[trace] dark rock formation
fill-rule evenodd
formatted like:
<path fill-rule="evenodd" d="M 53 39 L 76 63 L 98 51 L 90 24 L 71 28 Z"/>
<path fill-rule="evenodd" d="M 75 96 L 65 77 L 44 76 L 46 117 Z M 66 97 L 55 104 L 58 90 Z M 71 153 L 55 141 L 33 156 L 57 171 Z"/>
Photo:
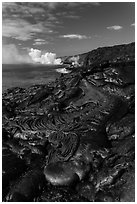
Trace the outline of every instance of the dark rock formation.
<path fill-rule="evenodd" d="M 98 64 L 103 62 L 103 64 L 113 62 L 121 62 L 121 61 L 125 62 L 130 61 L 134 61 L 135 53 L 135 46 L 134 48 L 135 43 L 133 42 L 134 43 L 120 45 L 116 45 L 112 47 L 100 47 L 89 52 L 82 54 L 66 57 L 62 57 L 62 61 L 65 63 L 67 63 L 71 62 L 71 58 L 74 57 L 78 57 L 79 55 L 79 62 L 81 65 L 85 65 L 86 67 L 94 64 Z"/>
<path fill-rule="evenodd" d="M 3 95 L 3 127 L 3 197 L 3 201 L 22 202 L 29 201 L 52 202 L 56 201 L 61 202 L 82 202 L 93 201 L 105 202 L 126 201 L 130 202 L 135 200 L 134 170 L 135 150 L 135 92 L 134 88 L 135 82 L 135 43 L 131 44 L 100 48 L 79 56 L 79 67 L 74 67 L 69 75 L 63 74 L 54 82 L 43 85 L 35 85 L 28 88 L 17 88 L 8 89 Z M 65 61 L 69 61 L 69 57 L 64 60 Z"/>

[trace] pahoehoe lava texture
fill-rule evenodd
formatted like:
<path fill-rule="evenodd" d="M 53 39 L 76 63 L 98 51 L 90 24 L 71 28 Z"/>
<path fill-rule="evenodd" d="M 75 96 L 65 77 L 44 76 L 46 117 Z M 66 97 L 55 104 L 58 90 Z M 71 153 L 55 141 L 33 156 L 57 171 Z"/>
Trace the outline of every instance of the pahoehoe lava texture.
<path fill-rule="evenodd" d="M 76 202 L 116 202 L 114 201 L 129 202 L 135 200 L 135 174 L 134 170 L 135 152 L 135 95 L 134 91 L 135 77 L 135 43 L 125 45 L 121 45 L 110 47 L 99 48 L 83 55 L 79 55 L 82 62 L 82 66 L 75 68 L 68 74 L 63 74 L 53 82 L 43 85 L 34 85 L 26 89 L 19 87 L 12 88 L 3 93 L 2 140 L 3 144 L 2 148 L 3 152 L 3 173 L 3 201 L 20 202 L 29 201 L 50 202 L 54 201 L 63 202 L 71 201 Z"/>

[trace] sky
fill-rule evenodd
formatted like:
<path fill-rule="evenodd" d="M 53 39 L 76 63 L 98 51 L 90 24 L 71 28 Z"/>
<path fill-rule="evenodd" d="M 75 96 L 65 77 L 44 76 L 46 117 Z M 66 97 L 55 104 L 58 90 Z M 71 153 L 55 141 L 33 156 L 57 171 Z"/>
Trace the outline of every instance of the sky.
<path fill-rule="evenodd" d="M 2 63 L 26 63 L 59 64 L 60 60 L 55 58 L 84 53 L 99 47 L 108 46 L 133 42 L 135 41 L 135 2 L 58 2 L 2 2 Z"/>

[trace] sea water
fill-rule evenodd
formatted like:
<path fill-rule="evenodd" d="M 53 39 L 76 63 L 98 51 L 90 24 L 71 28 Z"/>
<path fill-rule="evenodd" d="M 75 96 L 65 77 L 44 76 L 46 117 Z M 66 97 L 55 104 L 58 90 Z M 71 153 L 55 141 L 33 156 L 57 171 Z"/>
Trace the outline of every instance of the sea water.
<path fill-rule="evenodd" d="M 60 69 L 64 68 L 63 67 L 63 66 L 48 65 L 44 65 L 22 64 L 3 64 L 2 67 L 2 88 L 4 92 L 7 88 L 16 87 L 27 87 L 34 84 L 44 84 L 54 80 L 58 77 L 59 77 L 60 73 L 57 71 L 55 70 Z"/>

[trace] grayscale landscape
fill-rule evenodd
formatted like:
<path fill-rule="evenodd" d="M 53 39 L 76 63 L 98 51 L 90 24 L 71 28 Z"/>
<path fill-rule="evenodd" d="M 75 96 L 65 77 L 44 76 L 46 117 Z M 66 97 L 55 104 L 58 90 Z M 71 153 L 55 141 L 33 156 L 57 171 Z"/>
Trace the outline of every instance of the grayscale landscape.
<path fill-rule="evenodd" d="M 2 123 L 2 202 L 135 202 L 135 2 L 2 2 Z"/>

